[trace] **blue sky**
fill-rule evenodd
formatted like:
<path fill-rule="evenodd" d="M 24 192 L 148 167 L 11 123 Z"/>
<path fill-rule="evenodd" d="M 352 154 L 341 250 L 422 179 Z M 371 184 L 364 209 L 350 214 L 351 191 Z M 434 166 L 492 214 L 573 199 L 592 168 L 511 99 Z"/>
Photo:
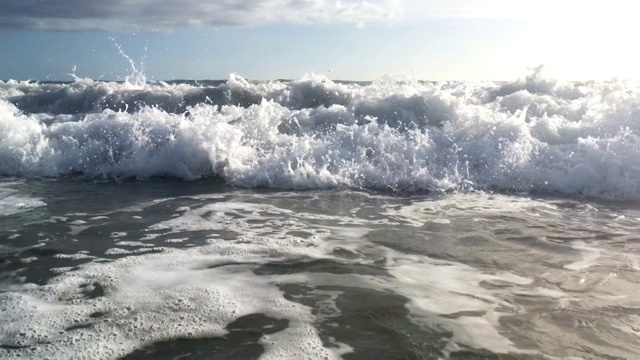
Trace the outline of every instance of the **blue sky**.
<path fill-rule="evenodd" d="M 256 79 L 298 78 L 311 71 L 335 79 L 371 80 L 387 74 L 404 75 L 430 80 L 510 80 L 526 75 L 527 69 L 545 63 L 547 75 L 571 80 L 606 79 L 613 77 L 640 79 L 640 57 L 636 46 L 633 14 L 637 5 L 630 1 L 584 2 L 569 0 L 508 1 L 504 0 L 374 0 L 367 2 L 356 0 L 338 2 L 326 0 L 181 0 L 113 0 L 108 2 L 95 0 L 35 0 L 28 2 L 9 2 L 0 4 L 0 48 L 9 50 L 0 52 L 0 79 L 70 80 L 74 67 L 77 77 L 121 79 L 131 73 L 129 62 L 118 52 L 118 47 L 139 65 L 143 62 L 145 74 L 152 79 L 223 79 L 233 72 Z"/>

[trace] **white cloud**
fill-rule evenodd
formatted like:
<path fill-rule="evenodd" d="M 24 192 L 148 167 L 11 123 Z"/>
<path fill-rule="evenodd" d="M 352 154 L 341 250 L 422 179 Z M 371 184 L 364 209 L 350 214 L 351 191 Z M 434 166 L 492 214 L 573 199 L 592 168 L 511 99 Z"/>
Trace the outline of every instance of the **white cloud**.
<path fill-rule="evenodd" d="M 504 18 L 527 19 L 549 19 L 574 22 L 607 19 L 614 21 L 632 21 L 640 6 L 629 0 L 586 1 L 580 0 L 354 0 L 0 0 L 0 27 L 71 31 L 92 30 L 119 31 L 165 31 L 180 27 L 215 26 L 247 26 L 269 23 L 313 24 L 318 23 L 350 23 L 358 26 L 391 20 L 404 22 L 421 21 L 431 18 L 460 19 L 499 19 Z"/>
<path fill-rule="evenodd" d="M 1 0 L 0 5 L 0 27 L 26 28 L 31 29 L 72 31 L 91 30 L 120 31 L 164 31 L 179 27 L 210 26 L 245 26 L 278 22 L 307 24 L 312 23 L 350 23 L 359 25 L 388 20 L 396 17 L 400 9 L 398 0 L 344 0 L 340 1 L 326 0 L 54 0 Z"/>

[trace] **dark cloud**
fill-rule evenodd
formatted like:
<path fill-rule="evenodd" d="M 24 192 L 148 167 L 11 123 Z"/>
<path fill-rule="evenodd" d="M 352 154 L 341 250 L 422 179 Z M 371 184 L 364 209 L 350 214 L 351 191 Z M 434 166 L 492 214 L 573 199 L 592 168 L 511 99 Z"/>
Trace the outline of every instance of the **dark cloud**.
<path fill-rule="evenodd" d="M 178 27 L 201 26 L 243 26 L 274 22 L 309 23 L 346 22 L 360 25 L 394 17 L 398 9 L 398 0 L 374 0 L 370 1 L 350 0 L 337 1 L 321 0 L 1 0 L 0 5 L 0 27 L 22 28 L 46 30 L 76 31 L 87 30 L 124 31 L 164 31 Z"/>

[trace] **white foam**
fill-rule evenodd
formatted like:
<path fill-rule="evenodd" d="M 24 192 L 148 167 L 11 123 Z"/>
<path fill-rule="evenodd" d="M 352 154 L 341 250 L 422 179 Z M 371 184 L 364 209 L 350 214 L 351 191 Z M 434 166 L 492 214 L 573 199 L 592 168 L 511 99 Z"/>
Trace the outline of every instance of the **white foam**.
<path fill-rule="evenodd" d="M 70 267 L 65 267 L 51 268 L 50 271 L 57 274 L 64 273 L 72 270 L 75 268 L 68 266 Z"/>
<path fill-rule="evenodd" d="M 90 220 L 94 221 L 99 220 L 106 220 L 110 218 L 107 216 L 93 216 L 95 217 L 91 217 Z"/>
<path fill-rule="evenodd" d="M 146 246 L 146 247 L 141 248 L 133 250 L 129 250 L 121 248 L 112 248 L 105 251 L 105 255 L 124 255 L 137 254 L 149 252 L 155 252 L 160 251 L 164 248 Z M 127 243 L 126 243 L 120 246 L 133 246 Z"/>
<path fill-rule="evenodd" d="M 559 215 L 558 207 L 547 201 L 540 201 L 524 197 L 516 197 L 482 193 L 474 194 L 461 194 L 455 197 L 446 197 L 439 199 L 412 202 L 408 205 L 398 206 L 391 205 L 385 206 L 384 214 L 390 218 L 411 226 L 422 227 L 429 223 L 435 223 L 446 225 L 452 223 L 447 217 L 471 216 L 478 215 L 477 221 L 491 221 L 491 215 L 501 215 L 508 214 L 514 218 L 523 217 L 554 217 Z"/>
<path fill-rule="evenodd" d="M 73 254 L 58 254 L 54 255 L 54 258 L 67 259 L 77 260 L 86 259 L 92 259 L 96 257 L 80 252 L 79 253 Z"/>
<path fill-rule="evenodd" d="M 19 195 L 17 190 L 12 187 L 18 185 L 18 183 L 8 182 L 0 184 L 0 216 L 6 216 L 26 212 L 36 208 L 47 206 L 44 202 L 38 199 L 23 195 Z"/>
<path fill-rule="evenodd" d="M 140 247 L 151 247 L 155 245 L 151 244 L 135 241 L 120 241 L 115 243 L 115 245 L 121 246 Z"/>
<path fill-rule="evenodd" d="M 31 344 L 48 338 L 51 344 L 39 345 L 33 356 L 53 356 L 57 358 L 69 358 L 80 352 L 91 358 L 108 358 L 119 357 L 148 342 L 178 337 L 224 336 L 226 325 L 240 316 L 257 313 L 290 320 L 290 327 L 278 335 L 264 337 L 267 358 L 293 358 L 304 353 L 306 358 L 332 358 L 336 355 L 330 350 L 324 348 L 315 330 L 309 325 L 313 318 L 306 307 L 286 301 L 276 286 L 262 280 L 247 269 L 231 266 L 211 267 L 235 261 L 252 261 L 258 263 L 264 261 L 269 248 L 262 245 L 238 247 L 224 241 L 207 247 L 176 251 L 168 250 L 162 254 L 123 258 L 111 263 L 89 264 L 76 271 L 56 269 L 63 273 L 49 285 L 41 287 L 30 293 L 0 293 L 4 310 L 1 315 L 0 331 L 3 343 Z M 107 296 L 102 298 L 74 301 L 72 305 L 57 302 L 57 297 L 82 298 L 78 291 L 81 283 L 91 283 L 96 281 L 106 288 Z M 61 332 L 65 328 L 86 321 L 91 322 L 88 315 L 97 311 L 107 312 L 108 322 L 95 321 L 91 332 L 80 329 L 70 332 Z M 21 331 L 24 336 L 13 336 Z"/>
<path fill-rule="evenodd" d="M 399 286 L 395 287 L 398 292 L 408 297 L 411 301 L 407 307 L 415 316 L 415 321 L 432 325 L 437 323 L 453 332 L 453 341 L 477 349 L 485 349 L 497 353 L 521 352 L 506 338 L 498 332 L 499 325 L 498 321 L 505 309 L 514 308 L 511 304 L 496 296 L 495 291 L 484 290 L 480 285 L 481 281 L 498 281 L 514 285 L 528 285 L 532 280 L 505 273 L 494 275 L 484 274 L 475 269 L 461 264 L 432 261 L 404 256 L 401 263 L 389 269 Z M 442 318 L 433 315 L 447 315 L 465 312 L 480 314 L 475 316 L 463 316 L 453 319 Z M 513 289 L 502 290 L 507 293 Z"/>
<path fill-rule="evenodd" d="M 131 254 L 132 252 L 132 251 L 120 248 L 110 248 L 105 251 L 105 255 L 122 255 Z"/>
<path fill-rule="evenodd" d="M 314 323 L 341 314 L 336 302 L 339 293 L 319 290 L 324 299 L 318 306 L 321 311 L 315 316 L 311 308 L 286 300 L 278 284 L 303 284 L 309 287 L 336 286 L 396 293 L 408 299 L 407 308 L 411 312 L 410 321 L 453 333 L 452 343 L 499 353 L 522 353 L 498 329 L 500 316 L 523 311 L 508 300 L 515 292 L 552 297 L 543 289 L 531 288 L 531 280 L 502 271 L 485 272 L 467 265 L 416 255 L 408 255 L 368 241 L 367 236 L 373 227 L 389 224 L 353 218 L 350 213 L 344 217 L 297 212 L 261 202 L 244 203 L 239 195 L 234 202 L 212 202 L 185 210 L 179 217 L 154 225 L 150 229 L 170 232 L 223 230 L 237 232 L 237 238 L 225 240 L 211 237 L 205 246 L 178 249 L 164 248 L 144 248 L 135 251 L 162 251 L 125 257 L 109 262 L 92 262 L 73 268 L 54 269 L 61 273 L 44 286 L 26 285 L 14 291 L 0 293 L 0 341 L 6 345 L 35 346 L 35 351 L 19 349 L 13 353 L 37 357 L 68 358 L 81 353 L 90 358 L 116 358 L 152 342 L 181 337 L 208 337 L 225 335 L 227 324 L 242 316 L 257 313 L 290 321 L 286 330 L 263 337 L 260 341 L 265 347 L 264 358 L 336 358 L 349 350 L 348 346 L 324 348 Z M 393 276 L 379 276 L 353 273 L 337 274 L 319 272 L 263 275 L 254 275 L 253 270 L 262 264 L 303 259 L 338 259 L 333 253 L 336 248 L 348 249 L 361 256 L 352 262 L 383 267 Z M 413 214 L 416 206 L 408 204 L 410 211 L 396 210 L 395 216 L 406 215 L 421 223 Z M 109 255 L 127 255 L 134 252 L 121 248 L 107 249 Z M 93 298 L 86 296 L 99 285 L 104 289 L 104 296 Z M 477 204 L 500 206 L 500 202 L 489 202 L 480 195 Z M 292 230 L 312 234 L 307 238 L 289 235 Z M 482 283 L 497 283 L 501 285 L 490 290 Z M 560 301 L 566 295 L 558 290 L 553 295 Z M 89 315 L 98 312 L 105 313 L 98 319 L 92 319 Z M 145 243 L 122 242 L 122 246 L 141 245 Z M 71 330 L 63 331 L 77 325 L 91 325 Z M 441 208 L 447 209 L 449 204 L 441 202 Z M 526 207 L 518 201 L 515 206 Z"/>
<path fill-rule="evenodd" d="M 0 104 L 0 174 L 30 176 L 59 176 L 75 172 L 98 177 L 148 177 L 162 174 L 187 179 L 217 175 L 236 185 L 287 188 L 312 188 L 343 187 L 410 190 L 466 190 L 470 188 L 534 191 L 623 199 L 640 199 L 640 160 L 634 155 L 640 151 L 639 90 L 635 84 L 619 81 L 580 83 L 561 83 L 535 75 L 513 83 L 423 83 L 410 79 L 385 78 L 368 85 L 338 84 L 317 75 L 290 82 L 251 83 L 234 74 L 225 84 L 211 88 L 181 84 L 147 84 L 133 90 L 126 84 L 81 80 L 69 85 L 43 85 L 12 82 L 0 84 L 4 91 Z M 131 104 L 125 112 L 113 111 L 120 102 Z M 217 96 L 218 100 L 205 100 Z"/>
<path fill-rule="evenodd" d="M 165 243 L 181 243 L 185 241 L 189 240 L 189 238 L 172 238 L 174 239 L 169 239 L 165 240 Z"/>

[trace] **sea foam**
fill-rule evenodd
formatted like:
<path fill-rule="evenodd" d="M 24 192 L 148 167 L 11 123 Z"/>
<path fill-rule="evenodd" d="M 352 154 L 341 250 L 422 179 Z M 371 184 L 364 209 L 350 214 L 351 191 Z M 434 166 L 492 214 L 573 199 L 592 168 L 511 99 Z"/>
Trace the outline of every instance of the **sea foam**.
<path fill-rule="evenodd" d="M 0 175 L 39 177 L 80 176 L 119 179 L 170 176 L 188 180 L 210 176 L 221 177 L 232 185 L 289 189 L 349 188 L 400 191 L 465 191 L 473 189 L 547 193 L 617 199 L 640 199 L 640 139 L 640 87 L 634 83 L 616 80 L 601 82 L 563 83 L 534 74 L 515 82 L 423 82 L 408 78 L 386 77 L 370 83 L 340 83 L 313 74 L 294 81 L 251 82 L 233 73 L 226 82 L 197 83 L 131 82 L 118 83 L 79 79 L 69 84 L 44 84 L 10 81 L 0 83 Z"/>

